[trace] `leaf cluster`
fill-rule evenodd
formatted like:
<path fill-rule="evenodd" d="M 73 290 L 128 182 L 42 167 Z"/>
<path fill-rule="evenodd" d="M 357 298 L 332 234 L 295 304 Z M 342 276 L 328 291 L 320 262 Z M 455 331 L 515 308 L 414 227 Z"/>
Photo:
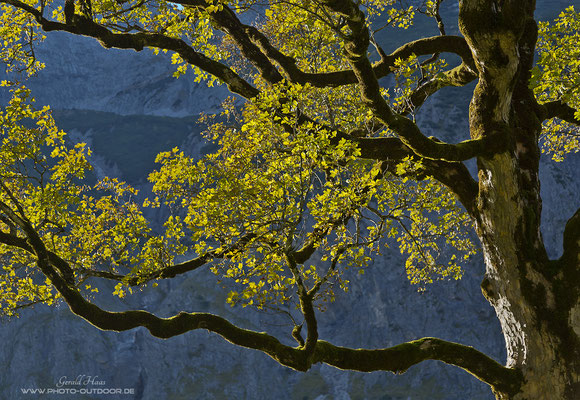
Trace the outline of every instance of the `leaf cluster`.
<path fill-rule="evenodd" d="M 576 110 L 574 115 L 576 120 L 580 120 L 580 80 L 580 50 L 577 45 L 580 38 L 580 14 L 571 6 L 559 14 L 554 23 L 544 22 L 539 22 L 539 36 L 537 46 L 539 57 L 537 64 L 533 69 L 530 84 L 539 100 L 544 102 L 555 101 L 561 101 Z M 555 161 L 563 161 L 565 154 L 580 151 L 580 132 L 577 126 L 556 117 L 545 121 L 542 134 L 543 150 L 552 156 Z"/>
<path fill-rule="evenodd" d="M 334 297 L 333 284 L 346 288 L 348 281 L 344 274 L 351 268 L 362 273 L 379 250 L 384 236 L 397 238 L 402 252 L 408 255 L 407 269 L 413 283 L 428 283 L 434 276 L 459 278 L 461 274 L 455 255 L 446 267 L 435 263 L 446 244 L 453 247 L 466 259 L 475 251 L 471 242 L 463 233 L 470 223 L 447 189 L 431 180 L 419 183 L 406 179 L 412 168 L 421 168 L 420 164 L 408 158 L 393 174 L 384 172 L 378 162 L 360 159 L 360 151 L 354 142 L 337 138 L 337 132 L 312 122 L 298 124 L 303 103 L 315 96 L 316 91 L 307 86 L 285 84 L 276 87 L 245 106 L 237 124 L 215 123 L 206 134 L 219 144 L 219 150 L 197 161 L 177 149 L 159 155 L 161 168 L 150 176 L 157 197 L 152 203 L 169 207 L 181 217 L 183 231 L 196 243 L 197 254 L 235 248 L 211 269 L 222 278 L 231 280 L 236 288 L 230 294 L 229 301 L 263 307 L 268 304 L 287 304 L 298 292 L 301 281 L 308 290 L 321 290 L 327 294 L 316 297 L 324 301 Z M 299 258 L 297 269 L 293 270 L 290 258 Z M 235 245 L 245 238 L 249 238 L 240 248 Z"/>

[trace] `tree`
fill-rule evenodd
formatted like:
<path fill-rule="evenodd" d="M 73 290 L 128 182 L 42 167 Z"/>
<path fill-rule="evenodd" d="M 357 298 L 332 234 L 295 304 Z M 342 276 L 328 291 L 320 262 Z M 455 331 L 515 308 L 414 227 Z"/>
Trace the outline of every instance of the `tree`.
<path fill-rule="evenodd" d="M 565 224 L 563 255 L 549 260 L 540 232 L 539 158 L 542 144 L 557 160 L 579 148 L 577 125 L 580 121 L 578 74 L 580 15 L 569 7 L 553 25 L 534 22 L 534 0 L 462 0 L 459 5 L 460 36 L 447 35 L 439 11 L 441 1 L 422 1 L 407 7 L 400 1 L 340 0 L 267 2 L 202 0 L 66 2 L 2 0 L 2 57 L 12 70 L 38 73 L 43 65 L 34 57 L 34 47 L 45 32 L 64 31 L 97 39 L 104 47 L 171 52 L 178 76 L 190 68 L 210 84 L 223 83 L 244 102 L 226 101 L 222 118 L 208 118 L 207 138 L 219 144 L 219 150 L 198 161 L 177 149 L 157 156 L 161 168 L 150 176 L 155 191 L 141 206 L 136 203 L 136 190 L 111 178 L 90 186 L 84 178 L 90 169 L 87 146 L 67 147 L 64 133 L 57 128 L 47 108 L 33 109 L 29 91 L 18 82 L 3 82 L 14 94 L 1 115 L 0 250 L 4 268 L 0 283 L 3 314 L 12 314 L 29 304 L 65 301 L 74 313 L 101 329 L 121 331 L 144 326 L 154 337 L 166 338 L 200 328 L 214 332 L 236 345 L 262 351 L 281 364 L 305 372 L 316 362 L 351 370 L 399 372 L 430 358 L 461 367 L 491 387 L 497 399 L 577 399 L 580 391 L 580 209 Z M 340 288 L 347 290 L 349 273 L 360 272 L 387 237 L 395 239 L 406 256 L 409 280 L 422 286 L 436 279 L 461 277 L 460 262 L 476 252 L 468 233 L 471 228 L 478 235 L 487 270 L 481 291 L 496 311 L 506 340 L 508 359 L 505 367 L 473 348 L 435 338 L 426 338 L 379 350 L 341 348 L 318 338 L 317 314 Z M 307 327 L 297 324 L 292 332 L 298 346 L 291 348 L 269 334 L 243 329 L 214 314 L 182 312 L 168 319 L 140 310 L 108 312 L 89 300 L 97 279 L 117 281 L 114 295 L 123 296 L 134 288 L 203 268 L 211 268 L 229 289 L 228 303 L 260 308 L 277 307 L 300 313 Z M 443 87 L 464 85 L 477 81 L 469 108 L 470 138 L 454 145 L 423 134 L 413 119 L 424 101 Z M 441 35 L 408 42 L 388 55 L 375 40 L 372 32 L 384 26 L 409 27 L 416 11 L 436 19 Z M 150 226 L 141 208 L 164 208 L 169 215 L 161 231 Z M 239 16 L 249 8 L 260 17 L 251 25 Z M 473 178 L 464 161 L 477 159 L 478 181 Z M 442 55 L 447 52 L 461 61 L 446 63 Z M 190 260 L 175 264 L 175 257 L 189 255 Z M 393 75 L 395 87 L 382 78 Z M 534 50 L 541 54 L 534 67 Z"/>

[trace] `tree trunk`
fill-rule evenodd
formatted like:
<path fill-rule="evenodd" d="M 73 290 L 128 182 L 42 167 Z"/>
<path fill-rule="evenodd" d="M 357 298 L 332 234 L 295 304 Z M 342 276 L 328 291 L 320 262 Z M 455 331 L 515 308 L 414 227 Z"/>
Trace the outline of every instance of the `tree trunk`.
<path fill-rule="evenodd" d="M 507 367 L 516 368 L 522 372 L 525 382 L 519 393 L 496 393 L 497 399 L 579 399 L 580 357 L 579 337 L 580 333 L 580 306 L 577 289 L 578 277 L 578 258 L 568 260 L 548 261 L 540 235 L 534 225 L 539 215 L 533 204 L 527 203 L 522 193 L 534 189 L 521 184 L 522 173 L 514 159 L 504 154 L 482 163 L 480 176 L 488 173 L 489 179 L 481 181 L 481 190 L 492 197 L 480 208 L 481 216 L 478 227 L 483 246 L 486 265 L 486 275 L 482 285 L 482 291 L 495 310 L 501 324 L 507 348 Z"/>
<path fill-rule="evenodd" d="M 460 5 L 460 27 L 474 55 L 480 78 L 470 106 L 470 128 L 472 137 L 477 138 L 499 131 L 503 133 L 506 151 L 491 157 L 478 158 L 479 182 L 478 212 L 476 227 L 483 249 L 487 272 L 481 290 L 496 311 L 502 327 L 507 349 L 507 366 L 521 371 L 524 381 L 518 393 L 495 392 L 496 399 L 580 399 L 580 305 L 577 286 L 579 281 L 580 212 L 571 219 L 566 229 L 564 257 L 556 261 L 549 261 L 540 231 L 541 200 L 540 196 L 538 139 L 543 118 L 542 111 L 527 86 L 538 30 L 533 18 L 534 1 L 510 0 L 464 0 Z"/>

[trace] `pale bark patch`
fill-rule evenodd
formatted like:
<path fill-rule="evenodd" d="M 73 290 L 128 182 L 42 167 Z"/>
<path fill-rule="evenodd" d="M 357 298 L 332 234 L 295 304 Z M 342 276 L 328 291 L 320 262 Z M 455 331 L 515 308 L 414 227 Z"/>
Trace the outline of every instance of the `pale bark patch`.
<path fill-rule="evenodd" d="M 569 321 L 570 325 L 577 336 L 580 337 L 580 299 L 579 299 L 576 304 L 570 311 L 569 317 Z"/>

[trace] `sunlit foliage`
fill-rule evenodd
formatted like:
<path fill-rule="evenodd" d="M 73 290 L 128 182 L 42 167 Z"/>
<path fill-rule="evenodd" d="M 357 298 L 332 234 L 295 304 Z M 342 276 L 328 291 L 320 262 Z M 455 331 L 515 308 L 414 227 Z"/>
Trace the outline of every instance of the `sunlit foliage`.
<path fill-rule="evenodd" d="M 580 38 L 580 15 L 571 5 L 552 23 L 540 21 L 538 46 L 539 56 L 538 65 L 533 70 L 531 85 L 540 100 L 547 101 L 559 100 L 578 110 L 580 109 L 580 82 L 578 72 L 580 68 L 580 49 L 578 45 Z M 556 161 L 562 161 L 567 153 L 580 151 L 580 131 L 578 127 L 560 119 L 554 118 L 544 123 L 543 140 L 543 148 Z M 575 117 L 580 120 L 580 113 L 576 110 Z"/>
<path fill-rule="evenodd" d="M 151 235 L 147 222 L 134 199 L 137 190 L 115 179 L 105 179 L 93 185 L 85 183 L 91 168 L 87 158 L 91 152 L 83 142 L 73 146 L 65 141 L 65 133 L 57 128 L 48 108 L 35 109 L 28 89 L 17 84 L 11 87 L 12 99 L 0 113 L 1 138 L 0 159 L 0 177 L 1 181 L 0 200 L 5 210 L 9 208 L 20 218 L 32 225 L 49 250 L 69 262 L 77 279 L 82 283 L 93 271 L 100 270 L 113 275 L 122 270 L 127 276 L 145 280 L 151 271 L 171 262 L 174 256 L 185 249 L 168 225 L 167 235 Z M 35 255 L 24 238 L 16 246 L 0 245 L 0 254 L 4 271 L 0 280 L 2 313 L 10 315 L 23 305 L 40 302 L 52 304 L 57 297 L 49 282 L 44 279 L 35 265 Z M 21 237 L 22 228 L 4 216 L 0 221 L 0 230 Z"/>
<path fill-rule="evenodd" d="M 0 201 L 20 218 L 31 224 L 49 250 L 71 265 L 70 279 L 84 291 L 98 291 L 91 279 L 98 277 L 116 281 L 114 294 L 121 297 L 134 288 L 160 278 L 161 272 L 183 257 L 207 257 L 210 267 L 229 291 L 228 303 L 263 307 L 298 304 L 297 293 L 307 290 L 318 307 L 335 298 L 337 286 L 348 291 L 349 281 L 366 270 L 385 246 L 399 246 L 410 282 L 421 288 L 437 279 L 461 278 L 461 266 L 476 250 L 468 235 L 471 221 L 447 187 L 422 174 L 423 166 L 418 157 L 407 157 L 390 169 L 382 162 L 363 158 L 355 138 L 392 138 L 396 134 L 381 123 L 361 98 L 358 84 L 322 87 L 271 80 L 243 55 L 261 40 L 245 43 L 229 24 L 235 18 L 247 19 L 244 35 L 257 28 L 274 47 L 304 73 L 330 73 L 350 68 L 343 44 L 353 35 L 345 18 L 329 12 L 321 1 L 294 0 L 270 2 L 193 0 L 185 2 L 95 0 L 89 16 L 76 1 L 73 23 L 91 21 L 118 33 L 141 33 L 181 40 L 201 57 L 218 62 L 256 87 L 260 93 L 243 104 L 231 99 L 218 119 L 210 117 L 205 137 L 219 148 L 198 161 L 179 148 L 158 155 L 159 169 L 149 176 L 154 191 L 145 195 L 123 182 L 110 178 L 94 183 L 86 144 L 72 145 L 54 123 L 48 108 L 35 109 L 29 91 L 19 83 L 4 83 L 12 92 L 11 102 L 1 110 Z M 578 82 L 580 17 L 569 7 L 554 24 L 540 24 L 539 63 L 530 82 L 541 101 L 561 100 L 578 109 L 580 96 Z M 21 239 L 15 246 L 1 245 L 0 252 L 4 273 L 0 275 L 2 313 L 10 315 L 23 306 L 39 302 L 53 304 L 58 296 L 34 266 L 35 257 L 20 227 L 8 218 L 0 219 L 0 231 Z M 34 54 L 34 45 L 43 38 L 37 22 L 29 13 L 2 3 L 0 33 L 0 57 L 14 71 L 38 72 L 43 66 Z M 394 111 L 413 117 L 416 110 L 411 97 L 424 83 L 441 75 L 448 65 L 438 54 L 428 60 L 414 55 L 396 59 L 390 68 L 394 78 L 393 87 L 380 89 Z M 440 1 L 365 0 L 358 3 L 370 30 L 371 59 L 385 59 L 373 35 L 384 28 L 407 29 L 418 12 L 436 18 Z M 578 133 L 557 119 L 545 124 L 545 147 L 557 159 L 579 148 Z M 186 61 L 181 54 L 172 53 L 176 78 L 192 69 L 211 86 L 220 80 Z M 62 3 L 42 2 L 43 17 L 63 23 L 67 20 Z M 162 226 L 154 229 L 146 217 L 149 208 L 160 208 L 167 217 Z M 24 2 L 25 7 L 37 7 L 34 1 Z"/>
<path fill-rule="evenodd" d="M 342 274 L 349 268 L 361 273 L 380 249 L 384 237 L 396 238 L 408 259 L 407 268 L 412 283 L 424 284 L 440 277 L 460 278 L 461 274 L 455 255 L 448 265 L 440 265 L 439 256 L 444 247 L 454 246 L 465 259 L 475 251 L 465 233 L 470 223 L 446 188 L 430 180 L 418 184 L 403 177 L 409 168 L 422 168 L 410 160 L 398 168 L 399 175 L 382 172 L 380 163 L 359 159 L 359 151 L 353 143 L 336 137 L 336 132 L 311 123 L 297 125 L 296 119 L 303 102 L 309 102 L 315 91 L 308 87 L 281 85 L 246 105 L 236 128 L 223 123 L 213 124 L 207 134 L 220 145 L 220 150 L 197 162 L 177 149 L 160 155 L 161 169 L 150 176 L 158 197 L 154 203 L 164 202 L 182 217 L 183 227 L 197 244 L 196 251 L 200 253 L 231 248 L 242 239 L 247 243 L 212 268 L 215 273 L 238 284 L 230 296 L 230 301 L 261 306 L 273 302 L 285 303 L 291 299 L 298 277 L 310 288 L 322 283 L 337 283 L 346 290 L 348 281 Z M 292 250 L 303 249 L 306 253 L 311 246 L 317 253 L 295 271 L 287 257 Z M 280 106 L 281 116 L 262 110 Z M 280 91 L 294 100 L 280 104 Z M 331 299 L 335 294 L 330 290 L 327 294 Z"/>

